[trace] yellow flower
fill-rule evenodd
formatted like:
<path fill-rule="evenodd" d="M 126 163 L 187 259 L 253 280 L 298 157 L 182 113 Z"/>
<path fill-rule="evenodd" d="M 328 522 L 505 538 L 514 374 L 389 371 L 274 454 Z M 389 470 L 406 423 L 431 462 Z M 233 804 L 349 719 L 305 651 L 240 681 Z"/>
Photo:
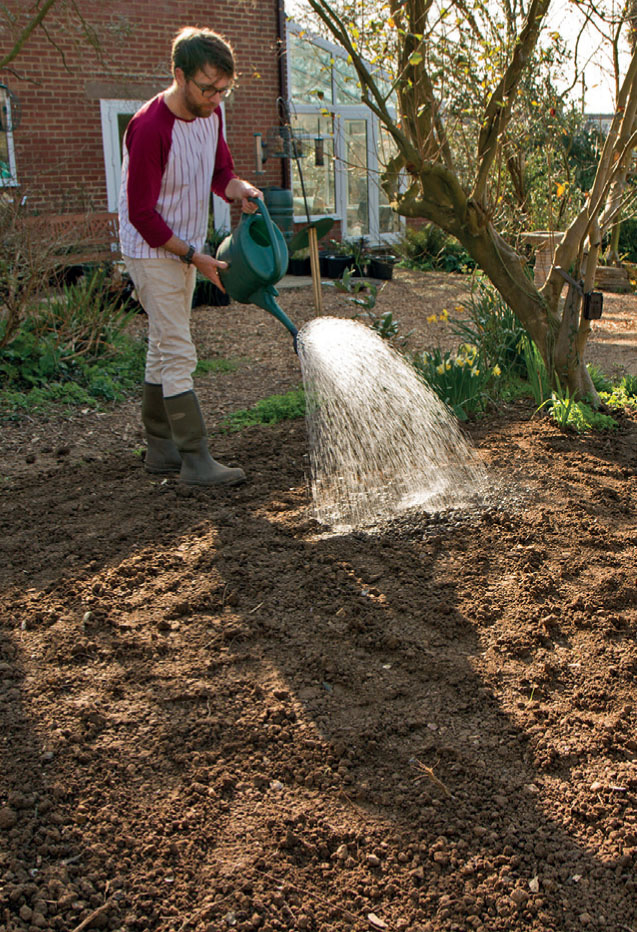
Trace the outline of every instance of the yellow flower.
<path fill-rule="evenodd" d="M 471 375 L 476 377 L 479 376 L 480 372 L 480 370 L 474 367 L 471 371 Z"/>
<path fill-rule="evenodd" d="M 501 376 L 501 370 L 497 363 L 493 369 L 493 375 L 497 377 Z"/>
<path fill-rule="evenodd" d="M 448 311 L 445 307 L 442 312 L 439 318 L 440 321 L 447 321 L 448 319 Z"/>
<path fill-rule="evenodd" d="M 447 360 L 445 364 L 445 368 L 448 372 L 451 369 L 452 365 L 451 360 Z"/>
<path fill-rule="evenodd" d="M 430 315 L 426 318 L 427 323 L 435 323 L 437 320 L 437 316 L 434 314 Z"/>
<path fill-rule="evenodd" d="M 437 367 L 436 372 L 440 375 L 442 375 L 444 373 L 445 369 L 444 365 L 442 364 Z"/>

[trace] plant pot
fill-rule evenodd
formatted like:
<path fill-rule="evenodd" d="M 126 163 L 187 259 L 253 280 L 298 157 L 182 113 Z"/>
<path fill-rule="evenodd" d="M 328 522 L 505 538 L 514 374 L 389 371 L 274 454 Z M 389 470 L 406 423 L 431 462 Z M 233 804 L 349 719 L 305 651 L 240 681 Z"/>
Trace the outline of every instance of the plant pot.
<path fill-rule="evenodd" d="M 303 258 L 290 258 L 288 266 L 288 274 L 296 276 L 307 276 L 311 275 L 311 262 L 309 257 Z"/>
<path fill-rule="evenodd" d="M 377 256 L 370 259 L 368 265 L 368 275 L 372 278 L 382 280 L 391 280 L 393 276 L 393 269 L 395 261 L 395 257 L 391 256 Z"/>
<path fill-rule="evenodd" d="M 198 279 L 194 291 L 192 305 L 193 307 L 202 306 L 228 306 L 231 302 L 230 296 L 222 291 L 211 281 L 207 279 Z"/>
<path fill-rule="evenodd" d="M 331 255 L 325 256 L 325 274 L 327 278 L 334 279 L 341 278 L 344 272 L 353 265 L 353 256 Z"/>

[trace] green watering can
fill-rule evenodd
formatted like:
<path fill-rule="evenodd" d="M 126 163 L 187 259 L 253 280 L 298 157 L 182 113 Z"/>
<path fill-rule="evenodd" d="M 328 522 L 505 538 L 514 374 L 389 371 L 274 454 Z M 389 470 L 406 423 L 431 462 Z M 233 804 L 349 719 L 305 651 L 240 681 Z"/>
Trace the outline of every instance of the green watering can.
<path fill-rule="evenodd" d="M 257 305 L 275 316 L 293 336 L 296 348 L 297 329 L 277 303 L 278 290 L 273 286 L 285 275 L 288 264 L 288 250 L 282 233 L 272 221 L 263 200 L 254 198 L 259 210 L 254 214 L 242 214 L 239 224 L 231 234 L 222 241 L 216 252 L 216 258 L 227 263 L 229 267 L 218 270 L 222 283 L 230 297 L 240 303 Z"/>

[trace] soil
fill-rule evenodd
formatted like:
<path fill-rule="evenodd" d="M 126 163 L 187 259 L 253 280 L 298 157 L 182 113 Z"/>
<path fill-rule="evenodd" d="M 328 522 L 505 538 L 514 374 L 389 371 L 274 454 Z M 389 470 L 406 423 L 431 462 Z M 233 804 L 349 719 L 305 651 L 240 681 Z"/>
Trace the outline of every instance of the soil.
<path fill-rule="evenodd" d="M 193 322 L 201 358 L 235 358 L 239 368 L 200 379 L 197 387 L 217 458 L 246 468 L 249 483 L 232 491 L 191 490 L 144 473 L 137 399 L 106 412 L 28 421 L 3 427 L 0 577 L 0 930 L 160 930 L 170 932 L 381 930 L 419 932 L 482 930 L 553 932 L 637 929 L 637 634 L 636 416 L 627 412 L 613 435 L 577 436 L 563 432 L 525 403 L 507 404 L 466 428 L 499 493 L 489 505 L 465 514 L 406 515 L 374 530 L 335 535 L 312 520 L 306 481 L 306 434 L 301 420 L 221 434 L 225 414 L 299 385 L 300 375 L 288 333 L 257 307 L 196 310 Z M 425 320 L 446 307 L 452 320 L 468 286 L 461 277 L 399 271 L 380 295 L 379 310 L 392 309 L 413 349 L 453 342 L 447 324 Z M 605 315 L 594 327 L 590 358 L 606 370 L 637 371 L 636 296 L 605 295 Z M 282 292 L 281 304 L 298 326 L 313 315 L 311 288 Z M 344 296 L 325 288 L 325 313 L 352 316 Z"/>

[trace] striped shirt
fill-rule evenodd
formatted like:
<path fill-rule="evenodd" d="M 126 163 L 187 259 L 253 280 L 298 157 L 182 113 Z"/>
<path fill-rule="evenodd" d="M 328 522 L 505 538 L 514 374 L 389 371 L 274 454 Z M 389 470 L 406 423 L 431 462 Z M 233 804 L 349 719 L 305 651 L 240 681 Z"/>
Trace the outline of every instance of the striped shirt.
<path fill-rule="evenodd" d="M 119 206 L 121 254 L 135 258 L 179 258 L 162 247 L 173 234 L 200 250 L 206 240 L 211 190 L 223 197 L 228 182 L 235 177 L 233 161 L 223 134 L 220 109 L 215 110 L 209 118 L 181 119 L 174 115 L 160 94 L 146 103 L 131 119 L 124 138 L 121 187 Z"/>

